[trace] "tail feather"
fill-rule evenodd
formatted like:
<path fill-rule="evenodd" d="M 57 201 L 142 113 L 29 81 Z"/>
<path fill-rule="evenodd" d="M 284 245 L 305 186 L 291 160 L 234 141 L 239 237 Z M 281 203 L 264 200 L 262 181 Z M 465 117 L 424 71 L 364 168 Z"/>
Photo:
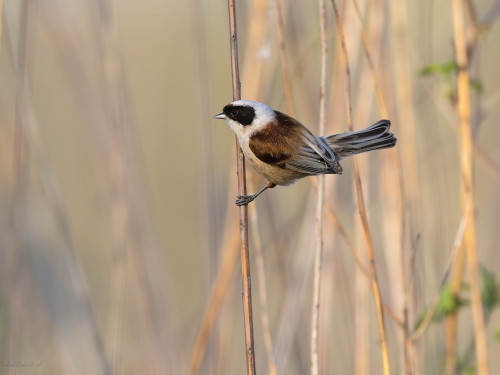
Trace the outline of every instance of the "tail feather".
<path fill-rule="evenodd" d="M 394 147 L 397 140 L 393 133 L 390 132 L 390 120 L 381 120 L 373 125 L 365 129 L 358 131 L 331 135 L 323 138 L 331 149 L 341 158 L 351 156 L 356 154 L 374 150 Z"/>

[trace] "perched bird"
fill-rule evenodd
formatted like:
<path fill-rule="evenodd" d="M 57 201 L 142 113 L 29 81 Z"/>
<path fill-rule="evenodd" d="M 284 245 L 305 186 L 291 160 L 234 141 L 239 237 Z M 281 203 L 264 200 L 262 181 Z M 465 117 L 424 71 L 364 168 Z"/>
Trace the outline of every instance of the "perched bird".
<path fill-rule="evenodd" d="M 301 178 L 314 175 L 327 174 L 342 174 L 342 168 L 339 161 L 346 157 L 360 153 L 380 149 L 395 147 L 397 139 L 390 131 L 390 120 L 382 120 L 363 130 L 332 135 L 324 137 L 318 137 L 306 127 L 293 118 L 266 105 L 258 102 L 246 100 L 239 100 L 228 104 L 223 108 L 223 112 L 213 117 L 219 119 L 225 119 L 236 135 L 248 163 L 259 173 L 268 180 L 266 186 L 254 195 L 237 196 L 236 205 L 245 205 L 251 202 L 266 189 L 273 188 L 277 185 L 287 186 Z"/>

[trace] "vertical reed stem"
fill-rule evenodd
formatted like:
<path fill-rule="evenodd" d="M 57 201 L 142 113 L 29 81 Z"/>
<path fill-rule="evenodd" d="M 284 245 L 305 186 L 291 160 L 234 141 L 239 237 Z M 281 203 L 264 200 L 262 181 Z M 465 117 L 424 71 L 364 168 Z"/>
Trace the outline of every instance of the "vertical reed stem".
<path fill-rule="evenodd" d="M 485 375 L 489 374 L 487 349 L 483 310 L 478 272 L 478 267 L 474 213 L 473 169 L 472 160 L 472 139 L 470 117 L 469 66 L 467 52 L 467 42 L 465 32 L 465 22 L 463 0 L 452 0 L 456 61 L 459 68 L 457 80 L 458 98 L 458 109 L 460 117 L 460 145 L 461 151 L 460 155 L 461 165 L 461 200 L 462 212 L 467 221 L 464 234 L 464 242 L 470 286 L 471 304 L 474 329 L 478 375 Z"/>
<path fill-rule="evenodd" d="M 255 363 L 252 308 L 250 264 L 248 240 L 248 205 L 239 206 L 241 262 L 242 269 L 243 299 L 244 320 L 247 375 L 255 375 Z M 241 99 L 241 86 L 239 76 L 236 17 L 235 4 L 235 0 L 228 0 L 229 15 L 230 35 L 231 62 L 232 74 L 233 101 Z M 246 195 L 246 180 L 245 159 L 237 138 L 236 139 L 237 168 L 238 186 L 238 195 Z"/>
<path fill-rule="evenodd" d="M 318 363 L 319 325 L 321 273 L 321 266 L 323 247 L 323 214 L 325 182 L 324 175 L 318 176 L 318 189 L 316 219 L 316 244 L 314 274 L 313 307 L 311 325 L 311 375 L 318 375 L 319 369 Z M 320 18 L 321 57 L 320 99 L 319 135 L 323 135 L 325 131 L 326 117 L 326 73 L 327 51 L 326 28 L 326 9 L 325 0 L 319 0 Z"/>
<path fill-rule="evenodd" d="M 290 77 L 285 45 L 284 26 L 282 17 L 282 13 L 281 0 L 275 0 L 275 10 L 277 29 L 278 42 L 280 47 L 280 59 L 282 71 L 283 79 L 284 92 L 287 109 L 288 113 L 291 117 L 295 117 L 295 111 L 294 109 L 291 91 Z"/>
<path fill-rule="evenodd" d="M 267 356 L 268 367 L 269 375 L 277 375 L 276 361 L 274 355 L 273 341 L 271 335 L 267 299 L 267 287 L 261 241 L 258 226 L 258 214 L 256 205 L 249 206 L 249 212 L 251 228 L 251 232 L 253 243 L 253 248 L 255 252 L 255 258 L 258 283 L 258 295 L 260 304 L 262 332 Z M 248 182 L 250 191 L 255 191 L 251 178 Z"/>
<path fill-rule="evenodd" d="M 390 368 L 384 318 L 383 314 L 381 297 L 380 293 L 380 289 L 377 278 L 373 248 L 364 201 L 358 164 L 356 158 L 353 159 L 356 190 L 360 216 L 362 223 L 366 240 L 368 256 L 370 266 L 371 280 L 371 285 L 375 299 L 377 314 L 383 365 L 383 371 L 384 375 L 390 375 Z M 334 0 L 332 0 L 332 5 L 334 10 L 341 46 L 342 53 L 347 77 L 346 82 L 346 89 L 345 93 L 346 99 L 346 103 L 347 119 L 349 131 L 353 131 L 350 96 L 350 72 L 344 34 L 337 8 Z"/>

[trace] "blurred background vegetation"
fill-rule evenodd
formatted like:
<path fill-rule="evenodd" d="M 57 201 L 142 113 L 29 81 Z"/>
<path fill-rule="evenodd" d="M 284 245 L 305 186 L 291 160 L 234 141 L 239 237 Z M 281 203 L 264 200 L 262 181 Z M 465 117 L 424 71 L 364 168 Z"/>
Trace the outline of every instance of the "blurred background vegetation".
<path fill-rule="evenodd" d="M 21 0 L 3 2 L 0 66 L 0 339 L 0 374 L 31 374 L 36 370 L 18 366 L 40 362 L 37 374 L 184 374 L 200 358 L 200 374 L 241 374 L 245 368 L 238 242 L 234 135 L 224 122 L 210 118 L 232 99 L 226 1 L 108 1 Z M 451 1 L 358 0 L 370 53 L 397 140 L 404 179 L 404 196 L 402 201 L 397 166 L 389 150 L 358 156 L 383 299 L 399 320 L 408 308 L 407 332 L 411 335 L 436 300 L 436 312 L 410 350 L 414 374 L 443 374 L 449 346 L 443 320 L 452 313 L 458 316 L 456 373 L 475 374 L 476 370 L 468 281 L 465 275 L 458 296 L 441 285 L 461 242 L 459 120 Z M 313 178 L 266 192 L 253 203 L 251 249 L 254 292 L 255 346 L 258 374 L 272 373 L 273 361 L 279 374 L 308 374 L 309 359 L 315 191 Z M 368 281 L 350 253 L 352 249 L 366 267 L 366 256 L 353 183 L 352 160 L 343 161 L 343 176 L 327 176 L 320 328 L 320 369 L 322 374 L 381 374 L 381 364 L 375 308 Z M 500 372 L 500 314 L 498 310 L 500 219 L 500 70 L 500 0 L 470 0 L 466 13 L 470 59 L 476 230 L 491 375 Z M 263 102 L 294 116 L 313 130 L 318 130 L 320 51 L 318 2 L 247 0 L 237 2 L 242 97 Z M 381 117 L 352 1 L 337 1 L 345 31 L 351 69 L 354 128 L 365 128 Z M 328 133 L 346 132 L 345 77 L 331 4 L 327 1 L 328 73 Z M 405 371 L 404 328 L 385 314 L 393 374 Z M 266 354 L 261 319 L 264 310 L 259 300 L 259 288 L 266 289 L 272 357 Z M 260 244 L 267 284 L 254 264 L 255 244 Z M 249 171 L 250 193 L 260 187 L 261 179 Z M 208 336 L 198 337 L 205 311 Z M 290 85 L 291 100 L 285 100 L 285 85 Z"/>

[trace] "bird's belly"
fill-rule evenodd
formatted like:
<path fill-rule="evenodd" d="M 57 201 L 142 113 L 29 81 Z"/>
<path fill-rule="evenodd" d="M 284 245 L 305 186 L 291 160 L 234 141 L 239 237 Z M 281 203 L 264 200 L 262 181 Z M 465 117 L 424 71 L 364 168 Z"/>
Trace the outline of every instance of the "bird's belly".
<path fill-rule="evenodd" d="M 244 152 L 246 158 L 248 162 L 255 170 L 269 181 L 277 185 L 283 186 L 290 185 L 298 179 L 305 177 L 306 175 L 297 172 L 284 169 L 264 162 L 257 158 L 253 153 L 249 152 Z"/>

